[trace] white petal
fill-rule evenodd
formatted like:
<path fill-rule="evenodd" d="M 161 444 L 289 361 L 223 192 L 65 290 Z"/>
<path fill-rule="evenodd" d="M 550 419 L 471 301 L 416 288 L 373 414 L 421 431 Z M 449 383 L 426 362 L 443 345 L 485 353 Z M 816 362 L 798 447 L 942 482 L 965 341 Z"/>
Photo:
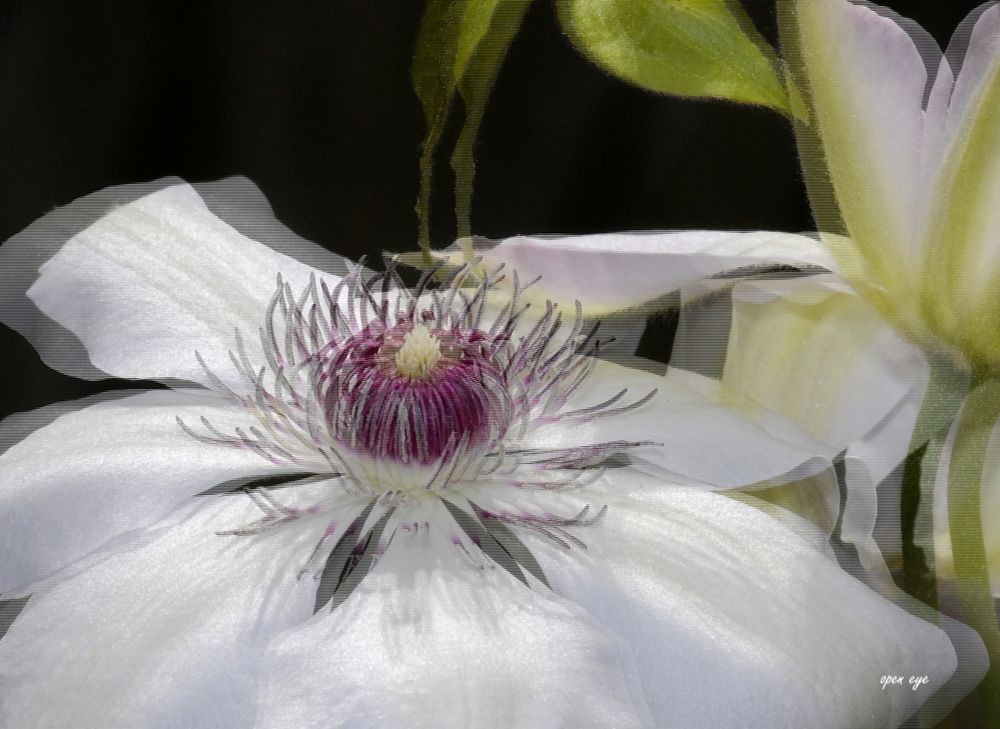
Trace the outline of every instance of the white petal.
<path fill-rule="evenodd" d="M 881 560 L 872 536 L 877 512 L 876 487 L 905 459 L 928 381 L 930 367 L 921 351 L 905 340 L 873 308 L 835 277 L 818 276 L 787 280 L 742 283 L 734 287 L 732 321 L 722 383 L 774 411 L 785 415 L 839 452 L 846 451 L 846 476 L 847 496 L 841 537 L 858 546 L 867 565 Z"/>
<path fill-rule="evenodd" d="M 969 106 L 976 102 L 978 94 L 982 93 L 984 84 L 989 83 L 991 74 L 996 71 L 998 33 L 1000 33 L 1000 9 L 994 4 L 985 3 L 978 8 L 963 22 L 964 30 L 960 29 L 954 35 L 952 43 L 967 44 L 961 55 L 961 63 L 959 73 L 948 101 L 949 125 L 951 131 L 955 132 L 969 110 Z M 958 55 L 960 49 L 949 47 L 948 56 Z"/>
<path fill-rule="evenodd" d="M 528 298 L 543 302 L 549 298 L 572 310 L 575 300 L 582 303 L 585 316 L 594 317 L 633 307 L 660 297 L 691 281 L 732 269 L 773 264 L 832 267 L 833 263 L 828 251 L 816 240 L 803 236 L 773 232 L 684 231 L 668 233 L 616 233 L 576 236 L 517 236 L 500 241 L 493 247 L 477 251 L 487 269 L 504 264 L 508 271 L 516 271 L 523 283 L 542 277 L 528 292 Z M 461 260 L 461 254 L 452 252 L 452 259 Z"/>
<path fill-rule="evenodd" d="M 836 554 L 830 542 L 830 537 L 836 523 L 839 510 L 805 518 L 799 512 L 809 510 L 804 508 L 797 511 L 793 508 L 785 506 L 784 501 L 794 502 L 798 491 L 808 489 L 814 481 L 836 480 L 834 475 L 828 472 L 813 479 L 784 486 L 782 494 L 785 498 L 773 498 L 766 490 L 768 501 L 758 497 L 759 490 L 732 490 L 724 495 L 752 507 L 776 519 L 804 540 L 814 549 L 832 562 L 836 562 Z M 804 498 L 819 502 L 822 497 L 808 491 Z M 822 482 L 812 489 L 829 488 L 828 484 Z M 817 510 L 816 506 L 810 503 L 809 508 Z"/>
<path fill-rule="evenodd" d="M 992 6 L 980 15 L 971 30 L 966 51 L 951 97 L 946 119 L 936 120 L 944 129 L 937 131 L 947 151 L 947 157 L 938 159 L 939 169 L 927 169 L 927 176 L 934 181 L 928 202 L 931 215 L 944 216 L 948 207 L 959 213 L 953 222 L 959 229 L 943 232 L 962 235 L 961 246 L 954 243 L 937 249 L 937 253 L 954 251 L 954 257 L 961 260 L 955 272 L 962 279 L 955 282 L 953 296 L 965 296 L 965 303 L 958 311 L 971 311 L 982 297 L 991 295 L 1000 259 L 1000 247 L 996 240 L 1000 224 L 1000 133 L 994 120 L 1000 84 L 1000 7 Z"/>
<path fill-rule="evenodd" d="M 1000 8 L 994 6 L 972 13 L 953 45 L 969 40 L 963 60 L 959 48 L 950 49 L 950 57 L 962 67 L 953 85 L 953 70 L 920 28 L 881 9 L 839 0 L 815 0 L 788 4 L 794 8 L 804 70 L 836 202 L 853 239 L 827 239 L 851 280 L 875 285 L 874 298 L 881 308 L 892 310 L 913 336 L 924 337 L 928 327 L 954 346 L 975 357 L 993 358 L 996 350 L 988 334 L 997 315 L 992 293 L 1000 279 L 1000 248 L 995 241 L 1000 225 L 1000 124 L 996 123 L 1000 97 Z M 924 104 L 928 66 L 938 72 Z M 928 58 L 920 58 L 919 43 Z"/>
<path fill-rule="evenodd" d="M 316 589 L 315 580 L 296 576 L 326 524 L 322 519 L 306 520 L 252 536 L 219 536 L 216 531 L 241 527 L 261 514 L 243 494 L 204 498 L 201 508 L 175 526 L 154 528 L 131 546 L 108 553 L 85 570 L 34 595 L 0 644 L 0 682 L 5 686 L 0 708 L 0 725 L 22 729 L 200 729 L 244 729 L 252 723 L 260 654 L 267 640 L 278 631 L 310 616 Z"/>
<path fill-rule="evenodd" d="M 203 415 L 223 430 L 248 422 L 251 416 L 221 397 L 202 390 L 152 391 L 90 406 L 61 416 L 0 455 L 0 589 L 5 595 L 40 578 L 124 532 L 153 523 L 192 496 L 219 483 L 243 476 L 276 474 L 282 471 L 255 452 L 199 442 L 182 431 L 175 418 L 182 416 L 194 427 Z"/>
<path fill-rule="evenodd" d="M 469 729 L 524 727 L 647 727 L 629 682 L 636 679 L 623 665 L 618 645 L 581 611 L 541 589 L 532 591 L 498 567 L 480 569 L 463 560 L 447 535 L 447 520 L 428 517 L 431 521 L 413 533 L 398 532 L 384 557 L 341 606 L 281 635 L 270 647 L 256 728 L 261 729 L 317 729 L 331 727 Z"/>
<path fill-rule="evenodd" d="M 761 418 L 757 423 L 671 379 L 600 360 L 589 378 L 574 394 L 566 406 L 566 412 L 601 403 L 623 388 L 629 388 L 624 402 L 631 402 L 656 389 L 656 394 L 647 404 L 628 412 L 588 421 L 568 418 L 526 433 L 522 446 L 535 448 L 571 447 L 609 441 L 652 442 L 659 444 L 629 450 L 631 455 L 659 469 L 715 487 L 731 488 L 769 480 L 777 483 L 806 477 L 827 468 L 835 452 L 780 417 Z"/>
<path fill-rule="evenodd" d="M 257 348 L 257 334 L 279 273 L 296 286 L 305 286 L 313 269 L 248 238 L 211 213 L 193 187 L 178 184 L 118 207 L 69 240 L 51 259 L 42 264 L 39 277 L 27 293 L 38 308 L 82 340 L 94 366 L 111 375 L 129 378 L 172 378 L 211 384 L 194 355 L 200 352 L 208 366 L 225 379 L 232 369 L 228 353 L 234 346 L 234 329 L 241 329 L 253 361 Z"/>
<path fill-rule="evenodd" d="M 777 281 L 744 282 L 733 290 L 733 319 L 722 383 L 802 425 L 818 439 L 842 450 L 875 428 L 903 400 L 915 399 L 919 404 L 928 378 L 929 368 L 923 353 L 904 339 L 870 306 L 835 277 L 821 276 Z"/>
<path fill-rule="evenodd" d="M 886 570 L 882 552 L 888 547 L 876 544 L 874 535 L 879 511 L 879 493 L 901 494 L 902 471 L 899 467 L 905 459 L 910 449 L 912 432 L 919 415 L 924 390 L 920 390 L 904 399 L 886 416 L 882 422 L 849 447 L 845 455 L 845 480 L 846 495 L 841 524 L 841 539 L 856 546 L 863 566 L 869 569 Z M 890 513 L 887 518 L 887 524 L 895 521 Z M 902 531 L 894 530 L 893 538 Z"/>
<path fill-rule="evenodd" d="M 603 494 L 610 507 L 602 523 L 574 531 L 589 546 L 586 551 L 557 549 L 530 535 L 523 536 L 556 591 L 583 606 L 592 616 L 614 628 L 633 648 L 649 710 L 664 726 L 761 728 L 788 727 L 895 727 L 949 678 L 957 663 L 954 651 L 945 633 L 877 596 L 777 520 L 734 500 L 697 490 L 669 488 L 620 469 Z M 907 684 L 910 676 L 928 676 L 929 682 L 915 691 Z M 903 685 L 881 687 L 881 677 L 903 675 Z"/>
<path fill-rule="evenodd" d="M 882 273 L 917 262 L 909 246 L 919 245 L 925 220 L 918 206 L 921 185 L 928 184 L 921 174 L 920 148 L 924 141 L 923 95 L 927 78 L 926 66 L 910 36 L 895 22 L 867 7 L 840 0 L 812 0 L 794 4 L 805 74 L 808 81 L 826 161 L 841 210 L 848 227 L 870 264 Z"/>

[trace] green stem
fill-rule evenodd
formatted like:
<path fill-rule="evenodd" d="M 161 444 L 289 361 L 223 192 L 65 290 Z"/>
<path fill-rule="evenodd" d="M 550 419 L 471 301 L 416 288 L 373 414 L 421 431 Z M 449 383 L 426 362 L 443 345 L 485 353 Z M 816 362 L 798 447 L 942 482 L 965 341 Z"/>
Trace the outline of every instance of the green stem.
<path fill-rule="evenodd" d="M 925 443 L 909 454 L 905 462 L 902 483 L 901 514 L 903 572 L 903 588 L 906 592 L 930 607 L 936 609 L 937 605 L 936 581 L 932 570 L 933 554 L 927 554 L 927 544 L 921 544 L 919 524 L 919 513 L 921 505 L 923 475 L 929 468 L 925 461 L 928 447 Z"/>
<path fill-rule="evenodd" d="M 419 162 L 420 181 L 416 211 L 418 216 L 419 226 L 418 240 L 419 246 L 424 255 L 424 264 L 429 265 L 433 262 L 430 243 L 430 221 L 433 167 L 434 163 L 434 154 L 444 128 L 444 114 L 439 118 L 434 118 L 423 146 Z"/>
<path fill-rule="evenodd" d="M 483 116 L 484 109 L 466 104 L 465 119 L 450 160 L 455 177 L 455 205 L 458 239 L 469 239 L 472 233 L 471 222 L 471 208 L 475 171 L 474 147 Z"/>
<path fill-rule="evenodd" d="M 929 382 L 911 440 L 909 457 L 905 461 L 902 484 L 901 505 L 902 551 L 903 565 L 902 586 L 905 591 L 930 607 L 937 609 L 937 589 L 934 566 L 933 507 L 933 496 L 939 463 L 947 433 L 969 389 L 968 373 L 955 365 L 951 358 L 931 353 L 929 359 L 931 368 Z"/>
<path fill-rule="evenodd" d="M 983 710 L 984 728 L 1000 729 L 1000 635 L 991 591 L 987 559 L 984 545 L 980 490 L 984 460 L 993 428 L 1000 413 L 1000 379 L 977 379 L 962 412 L 951 458 L 948 487 L 949 524 L 955 572 L 963 618 L 968 625 L 978 632 L 984 643 L 990 658 L 990 668 L 978 688 Z"/>

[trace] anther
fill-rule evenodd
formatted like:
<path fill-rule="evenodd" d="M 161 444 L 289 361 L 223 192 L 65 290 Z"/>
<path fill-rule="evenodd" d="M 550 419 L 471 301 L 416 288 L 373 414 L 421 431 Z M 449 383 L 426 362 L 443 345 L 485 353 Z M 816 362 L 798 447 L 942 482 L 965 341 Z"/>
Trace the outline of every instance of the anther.
<path fill-rule="evenodd" d="M 402 346 L 397 351 L 395 357 L 395 368 L 397 374 L 410 380 L 424 380 L 439 362 L 442 356 L 439 342 L 425 325 L 417 324 L 405 335 Z"/>

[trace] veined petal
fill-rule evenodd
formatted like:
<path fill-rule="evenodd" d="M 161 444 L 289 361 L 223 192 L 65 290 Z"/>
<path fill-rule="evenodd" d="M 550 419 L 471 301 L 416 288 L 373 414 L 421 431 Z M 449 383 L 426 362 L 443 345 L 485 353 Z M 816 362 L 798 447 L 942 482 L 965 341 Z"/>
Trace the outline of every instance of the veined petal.
<path fill-rule="evenodd" d="M 685 283 L 733 269 L 781 264 L 803 267 L 833 267 L 833 261 L 825 247 L 815 239 L 792 234 L 772 232 L 681 231 L 671 232 L 616 233 L 574 236 L 516 236 L 477 251 L 488 270 L 504 263 L 509 270 L 517 272 L 522 283 L 542 277 L 526 294 L 529 299 L 541 302 L 552 300 L 572 311 L 575 301 L 581 301 L 585 317 L 597 317 L 651 301 L 680 288 Z M 457 263 L 462 262 L 462 253 L 453 250 L 449 255 Z"/>
<path fill-rule="evenodd" d="M 309 617 L 317 585 L 309 576 L 298 579 L 298 573 L 327 523 L 318 517 L 250 536 L 222 536 L 215 532 L 241 527 L 261 514 L 243 494 L 205 497 L 197 510 L 177 525 L 152 528 L 132 545 L 106 553 L 86 569 L 36 593 L 0 643 L 0 679 L 5 689 L 0 705 L 0 725 L 22 729 L 165 729 L 184 726 L 193 729 L 243 729 L 252 724 L 260 655 L 269 638 L 286 627 Z"/>
<path fill-rule="evenodd" d="M 961 330 L 963 349 L 971 348 L 977 355 L 996 356 L 997 350 L 993 337 L 982 330 L 988 328 L 992 331 L 1000 322 L 1000 305 L 995 292 L 1000 276 L 1000 247 L 997 243 L 997 232 L 1000 228 L 1000 63 L 1000 6 L 995 5 L 983 11 L 972 27 L 964 57 L 939 134 L 947 153 L 938 160 L 939 167 L 927 171 L 932 191 L 927 202 L 933 226 L 928 231 L 924 264 L 930 273 L 925 296 L 934 306 L 939 325 Z"/>
<path fill-rule="evenodd" d="M 995 2 L 986 2 L 969 15 L 954 35 L 952 44 L 965 44 L 964 49 L 949 46 L 948 55 L 960 62 L 958 73 L 947 101 L 948 118 L 946 125 L 949 133 L 958 134 L 968 114 L 976 112 L 969 107 L 980 102 L 979 96 L 985 90 L 984 85 L 993 82 L 992 74 L 996 72 L 997 57 L 996 38 L 1000 14 Z M 956 58 L 960 53 L 962 58 Z"/>
<path fill-rule="evenodd" d="M 176 420 L 179 415 L 195 427 L 203 415 L 223 429 L 253 423 L 252 417 L 232 402 L 205 390 L 152 391 L 93 405 L 58 417 L 0 455 L 0 553 L 0 592 L 8 594 L 39 579 L 125 532 L 152 524 L 192 496 L 219 483 L 244 476 L 276 474 L 288 469 L 274 465 L 253 451 L 200 442 L 184 432 Z"/>
<path fill-rule="evenodd" d="M 239 328 L 252 360 L 259 359 L 258 334 L 278 273 L 301 289 L 314 273 L 334 282 L 336 277 L 322 273 L 243 235 L 215 215 L 192 187 L 184 184 L 169 187 L 115 208 L 66 242 L 41 268 L 27 295 L 42 312 L 73 333 L 83 343 L 94 366 L 111 375 L 129 378 L 179 379 L 213 385 L 194 355 L 198 350 L 207 365 L 224 380 L 233 372 L 228 351 L 235 348 L 234 329 Z M 72 217 L 73 206 L 57 212 L 60 218 Z M 77 202 L 87 214 L 92 206 L 86 198 Z M 34 225 L 46 226 L 46 218 Z"/>
<path fill-rule="evenodd" d="M 922 174 L 920 148 L 925 143 L 923 101 L 927 77 L 925 64 L 911 37 L 895 22 L 869 7 L 840 0 L 808 0 L 788 4 L 794 14 L 795 28 L 784 30 L 798 39 L 801 67 L 839 208 L 853 239 L 837 239 L 841 263 L 853 274 L 858 272 L 849 257 L 859 254 L 887 286 L 899 277 L 914 273 L 917 257 L 911 247 L 920 243 L 927 220 L 918 206 L 921 185 L 927 184 Z"/>
<path fill-rule="evenodd" d="M 523 727 L 649 727 L 642 699 L 634 690 L 636 677 L 619 645 L 584 612 L 541 589 L 531 590 L 498 567 L 480 567 L 467 562 L 447 536 L 447 521 L 440 513 L 412 519 L 412 529 L 398 531 L 385 555 L 346 601 L 331 613 L 321 612 L 305 625 L 286 631 L 269 646 L 256 729 L 318 729 L 322 727 L 472 729 Z"/>
<path fill-rule="evenodd" d="M 920 350 L 906 341 L 868 304 L 834 276 L 818 276 L 793 279 L 739 283 L 733 290 L 733 311 L 723 383 L 769 409 L 782 414 L 803 426 L 816 438 L 842 451 L 874 428 L 904 399 L 920 400 L 928 378 L 929 367 Z"/>
<path fill-rule="evenodd" d="M 921 351 L 901 337 L 872 307 L 835 277 L 822 276 L 778 281 L 745 282 L 734 287 L 733 312 L 723 383 L 767 407 L 792 419 L 824 443 L 845 454 L 845 500 L 840 537 L 856 545 L 864 565 L 872 567 L 882 566 L 882 556 L 872 537 L 878 511 L 876 488 L 906 458 L 913 430 L 928 383 L 929 366 Z"/>
<path fill-rule="evenodd" d="M 896 727 L 950 677 L 957 663 L 953 647 L 942 630 L 901 610 L 869 590 L 777 520 L 736 501 L 694 489 L 663 488 L 653 480 L 621 468 L 606 479 L 608 512 L 603 521 L 575 532 L 588 543 L 588 550 L 560 550 L 529 534 L 522 535 L 555 590 L 613 628 L 632 647 L 649 710 L 664 726 L 713 727 Z M 902 675 L 904 684 L 881 688 L 883 675 Z M 909 676 L 928 676 L 928 682 L 916 690 L 906 682 Z"/>
<path fill-rule="evenodd" d="M 570 447 L 610 441 L 642 442 L 652 441 L 656 444 L 629 450 L 630 454 L 658 469 L 714 487 L 731 488 L 767 481 L 779 483 L 810 476 L 827 468 L 836 452 L 779 416 L 760 418 L 756 423 L 674 380 L 599 360 L 590 377 L 571 397 L 565 408 L 567 413 L 600 403 L 627 387 L 629 392 L 623 402 L 632 402 L 655 390 L 656 394 L 643 406 L 610 417 L 582 418 L 566 417 L 550 425 L 542 425 L 527 433 L 522 444 L 526 448 Z"/>
<path fill-rule="evenodd" d="M 877 511 L 876 487 L 905 459 L 929 377 L 929 365 L 921 351 L 901 337 L 895 329 L 839 278 L 832 276 L 810 276 L 792 279 L 751 281 L 738 284 L 732 290 L 728 332 L 722 377 L 715 399 L 754 420 L 759 409 L 784 415 L 838 453 L 845 452 L 847 494 L 841 536 L 858 546 L 867 565 L 882 560 L 872 537 Z M 696 333 L 712 330 L 704 326 L 674 343 L 679 359 L 695 359 L 687 351 L 713 346 Z"/>

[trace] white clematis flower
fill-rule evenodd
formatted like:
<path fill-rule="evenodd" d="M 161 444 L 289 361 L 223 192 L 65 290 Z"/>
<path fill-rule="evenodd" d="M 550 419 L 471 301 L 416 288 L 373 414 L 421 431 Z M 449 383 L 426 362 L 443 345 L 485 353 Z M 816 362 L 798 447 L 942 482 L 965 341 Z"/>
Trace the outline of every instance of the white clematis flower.
<path fill-rule="evenodd" d="M 808 109 L 808 126 L 802 128 L 802 157 L 813 182 L 813 206 L 826 233 L 837 232 L 836 221 L 823 219 L 838 210 L 847 236 L 825 235 L 843 273 L 857 290 L 917 342 L 931 348 L 947 347 L 975 368 L 994 369 L 1000 361 L 1000 237 L 1000 6 L 990 2 L 971 15 L 956 38 L 947 55 L 942 55 L 933 40 L 912 22 L 899 20 L 875 6 L 839 0 L 805 0 L 786 3 L 782 33 L 783 45 Z M 822 197 L 828 186 L 836 201 Z"/>
<path fill-rule="evenodd" d="M 32 597 L 0 644 L 0 725 L 14 727 L 422 727 L 896 726 L 951 676 L 957 658 L 944 632 L 885 601 L 840 570 L 803 523 L 779 521 L 711 490 L 801 478 L 828 467 L 828 450 L 778 417 L 751 422 L 668 380 L 590 357 L 594 335 L 550 307 L 530 318 L 517 295 L 487 317 L 486 285 L 403 288 L 392 274 L 325 274 L 247 238 L 213 214 L 191 187 L 178 184 L 120 206 L 77 234 L 44 263 L 28 294 L 41 311 L 79 338 L 93 366 L 118 377 L 166 379 L 176 386 L 81 407 L 38 429 L 0 456 L 0 595 Z M 881 685 L 886 674 L 928 677 L 919 690 Z M 341 577 L 332 601 L 316 597 L 320 573 Z M 37 230 L 6 246 L 9 261 L 24 255 Z"/>
<path fill-rule="evenodd" d="M 964 20 L 945 55 L 919 26 L 873 4 L 841 0 L 804 0 L 785 3 L 782 28 L 783 44 L 808 113 L 808 123 L 799 130 L 803 162 L 813 181 L 813 206 L 841 273 L 880 313 L 933 356 L 943 350 L 980 376 L 995 377 L 1000 356 L 1000 125 L 1000 4 L 984 3 Z M 953 575 L 947 504 L 952 436 L 943 447 L 934 498 L 934 563 L 940 577 Z M 1000 503 L 1000 486 L 989 459 L 979 488 L 986 555 L 996 592 L 1000 533 L 991 523 Z M 833 235 L 838 228 L 850 236 Z"/>
<path fill-rule="evenodd" d="M 675 362 L 719 377 L 713 388 L 702 390 L 753 419 L 757 412 L 777 412 L 787 417 L 843 456 L 846 497 L 842 514 L 811 503 L 802 504 L 803 488 L 782 495 L 797 501 L 831 528 L 830 518 L 841 518 L 840 538 L 857 546 L 863 566 L 884 572 L 883 553 L 887 544 L 877 545 L 873 534 L 879 514 L 878 486 L 889 487 L 885 479 L 900 477 L 899 467 L 908 454 L 914 427 L 928 386 L 929 366 L 923 352 L 905 339 L 839 276 L 825 274 L 788 278 L 741 281 L 708 303 L 684 307 L 673 350 Z M 667 373 L 670 378 L 691 384 L 691 376 L 676 368 Z M 710 346 L 704 337 L 708 331 L 722 340 L 721 347 Z"/>

